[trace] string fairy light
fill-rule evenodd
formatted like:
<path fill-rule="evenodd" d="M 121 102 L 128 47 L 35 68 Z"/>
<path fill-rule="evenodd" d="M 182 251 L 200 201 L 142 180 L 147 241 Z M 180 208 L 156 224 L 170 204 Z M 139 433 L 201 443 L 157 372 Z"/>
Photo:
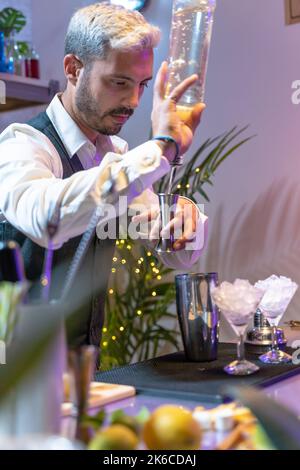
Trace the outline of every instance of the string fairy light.
<path fill-rule="evenodd" d="M 162 281 L 162 276 L 159 269 L 157 267 L 155 261 L 151 261 L 148 266 L 147 264 L 143 267 L 142 271 L 146 281 Z M 115 242 L 119 250 L 125 249 L 130 250 L 133 248 L 131 244 L 122 239 Z M 133 266 L 134 271 L 137 275 L 141 273 L 141 265 L 146 260 L 142 257 L 139 257 L 137 261 L 137 266 L 134 268 Z M 126 330 L 124 326 L 120 326 L 116 328 L 118 332 L 122 333 Z M 144 314 L 140 308 L 136 310 L 136 315 L 140 317 Z M 120 257 L 120 264 L 125 265 L 128 261 L 124 258 Z M 102 341 L 103 348 L 107 348 L 109 345 L 109 341 Z M 156 297 L 158 294 L 156 290 L 151 291 L 151 297 Z M 112 334 L 111 341 L 117 341 L 117 337 L 116 334 Z M 147 251 L 146 254 L 147 257 L 153 257 L 152 251 Z M 117 263 L 119 260 L 117 256 L 113 256 L 113 263 Z M 110 295 L 114 294 L 114 289 L 110 288 L 108 292 Z M 116 266 L 111 269 L 111 271 L 113 274 L 117 272 Z M 108 330 L 105 326 L 102 331 L 107 334 Z M 147 273 L 149 265 L 151 266 L 151 271 Z M 178 184 L 176 188 L 181 189 L 181 184 Z M 200 173 L 200 169 L 196 168 L 196 173 Z M 190 186 L 188 183 L 185 188 L 189 188 Z"/>

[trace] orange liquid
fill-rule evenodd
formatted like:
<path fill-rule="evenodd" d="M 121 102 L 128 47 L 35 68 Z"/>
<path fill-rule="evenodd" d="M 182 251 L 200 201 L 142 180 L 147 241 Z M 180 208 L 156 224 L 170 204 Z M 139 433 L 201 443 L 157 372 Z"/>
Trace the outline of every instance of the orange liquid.
<path fill-rule="evenodd" d="M 178 115 L 183 122 L 185 122 L 190 118 L 193 108 L 193 107 L 184 106 L 180 105 L 177 105 L 176 107 L 176 111 Z"/>

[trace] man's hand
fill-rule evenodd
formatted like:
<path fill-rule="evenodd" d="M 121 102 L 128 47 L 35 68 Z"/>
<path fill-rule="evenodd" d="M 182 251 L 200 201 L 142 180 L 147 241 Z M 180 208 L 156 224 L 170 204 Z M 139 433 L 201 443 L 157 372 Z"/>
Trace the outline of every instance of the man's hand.
<path fill-rule="evenodd" d="M 171 230 L 172 232 L 173 230 L 176 240 L 173 246 L 174 250 L 180 250 L 185 248 L 187 242 L 194 240 L 196 233 L 199 220 L 199 216 L 197 208 L 191 201 L 183 197 L 179 197 L 176 208 L 175 217 L 164 227 L 160 230 L 159 208 L 153 208 L 131 218 L 133 223 L 151 223 L 151 227 L 149 235 L 149 240 L 158 240 L 160 236 L 164 238 L 169 238 Z M 177 233 L 180 235 L 176 238 Z"/>
<path fill-rule="evenodd" d="M 169 96 L 165 99 L 168 68 L 167 62 L 163 62 L 160 68 L 155 81 L 153 108 L 151 117 L 152 121 L 153 135 L 168 135 L 174 138 L 178 144 L 180 149 L 180 155 L 184 154 L 190 146 L 196 129 L 200 122 L 202 112 L 205 108 L 204 103 L 199 103 L 194 106 L 190 115 L 185 122 L 180 119 L 180 115 L 176 111 L 176 105 L 185 91 L 197 81 L 198 75 L 193 75 L 185 80 L 175 88 Z M 174 155 L 170 148 L 173 144 L 167 144 L 166 155 L 171 162 Z"/>

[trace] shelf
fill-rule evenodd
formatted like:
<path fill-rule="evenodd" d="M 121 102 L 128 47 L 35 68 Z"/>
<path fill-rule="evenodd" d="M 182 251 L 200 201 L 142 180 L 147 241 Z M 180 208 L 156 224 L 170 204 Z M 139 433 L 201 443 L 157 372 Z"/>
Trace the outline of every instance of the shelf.
<path fill-rule="evenodd" d="M 0 80 L 4 82 L 6 90 L 6 103 L 2 104 L 0 100 L 0 112 L 4 112 L 18 109 L 26 107 L 35 106 L 49 103 L 53 97 L 59 90 L 59 82 L 54 80 L 47 81 L 36 79 L 17 76 L 15 75 L 0 73 Z"/>

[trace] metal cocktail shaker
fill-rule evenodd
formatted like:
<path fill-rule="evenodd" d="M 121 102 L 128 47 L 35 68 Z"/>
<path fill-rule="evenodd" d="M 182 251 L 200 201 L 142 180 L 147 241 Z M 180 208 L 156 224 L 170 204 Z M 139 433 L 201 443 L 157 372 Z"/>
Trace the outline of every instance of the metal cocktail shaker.
<path fill-rule="evenodd" d="M 219 335 L 219 310 L 212 300 L 211 291 L 218 283 L 218 273 L 201 273 L 199 274 L 184 274 L 175 276 L 177 311 L 186 358 L 190 361 L 197 361 L 201 362 L 217 360 L 218 341 Z"/>
<path fill-rule="evenodd" d="M 179 196 L 178 194 L 171 194 L 159 193 L 158 196 L 159 200 L 160 212 L 160 230 L 166 226 L 175 216 L 176 211 L 176 207 Z M 174 241 L 175 243 L 174 231 L 171 229 L 169 234 L 166 238 L 160 237 L 158 242 L 155 248 L 156 252 L 161 253 L 169 253 L 175 250 L 173 248 Z"/>

